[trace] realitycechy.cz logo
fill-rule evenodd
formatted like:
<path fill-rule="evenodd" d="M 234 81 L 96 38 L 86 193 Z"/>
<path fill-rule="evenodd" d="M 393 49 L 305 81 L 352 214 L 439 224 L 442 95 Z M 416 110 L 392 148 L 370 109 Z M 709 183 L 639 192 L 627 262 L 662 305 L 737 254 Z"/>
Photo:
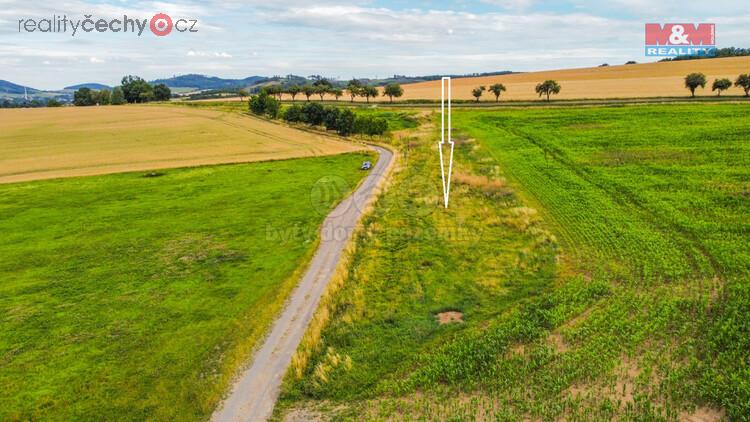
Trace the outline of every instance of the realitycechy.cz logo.
<path fill-rule="evenodd" d="M 107 32 L 129 34 L 134 34 L 140 37 L 147 28 L 156 36 L 162 37 L 170 34 L 173 30 L 182 33 L 191 33 L 198 32 L 197 26 L 198 20 L 186 18 L 173 19 L 170 15 L 160 12 L 155 14 L 150 18 L 134 18 L 127 15 L 114 18 L 92 18 L 92 15 L 84 15 L 83 19 L 68 18 L 68 16 L 54 14 L 50 17 L 40 18 L 26 18 L 18 19 L 18 32 L 63 33 L 70 33 L 73 37 L 83 32 L 88 33 L 95 32 L 102 33 Z"/>
<path fill-rule="evenodd" d="M 707 23 L 696 24 L 674 23 L 665 24 L 647 23 L 645 27 L 645 55 L 659 57 L 696 56 L 711 56 L 716 55 L 715 24 Z"/>

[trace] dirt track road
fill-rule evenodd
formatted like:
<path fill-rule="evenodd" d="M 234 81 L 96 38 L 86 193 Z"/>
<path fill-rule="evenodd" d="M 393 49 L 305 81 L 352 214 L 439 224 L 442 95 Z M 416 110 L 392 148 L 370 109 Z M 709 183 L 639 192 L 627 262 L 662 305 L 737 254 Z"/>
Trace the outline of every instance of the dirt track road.
<path fill-rule="evenodd" d="M 336 268 L 344 248 L 363 212 L 365 205 L 372 196 L 378 184 L 385 176 L 392 163 L 393 156 L 392 152 L 380 147 L 372 147 L 380 154 L 380 158 L 358 189 L 341 203 L 328 215 L 323 224 L 320 244 L 301 281 L 292 293 L 285 308 L 274 323 L 269 335 L 254 356 L 251 366 L 244 371 L 234 385 L 230 395 L 211 417 L 213 422 L 256 421 L 266 421 L 272 413 L 282 380 L 301 339 Z"/>

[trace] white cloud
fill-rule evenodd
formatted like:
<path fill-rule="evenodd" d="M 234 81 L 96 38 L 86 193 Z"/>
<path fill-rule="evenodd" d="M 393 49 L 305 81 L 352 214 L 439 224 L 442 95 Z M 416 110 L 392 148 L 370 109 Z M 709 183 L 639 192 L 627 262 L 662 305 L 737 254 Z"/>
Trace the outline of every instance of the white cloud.
<path fill-rule="evenodd" d="M 0 21 L 9 23 L 0 27 L 0 78 L 41 88 L 56 88 L 81 82 L 117 83 L 125 72 L 151 79 L 185 73 L 211 73 L 225 77 L 284 74 L 321 74 L 341 78 L 412 74 L 462 73 L 503 70 L 523 71 L 559 67 L 577 67 L 634 60 L 643 61 L 643 23 L 649 19 L 717 22 L 717 38 L 722 46 L 747 46 L 750 35 L 750 20 L 745 1 L 715 0 L 709 4 L 656 2 L 641 0 L 616 0 L 604 3 L 598 0 L 572 0 L 576 13 L 550 13 L 550 3 L 533 0 L 483 0 L 483 7 L 468 1 L 438 10 L 435 2 L 423 1 L 411 9 L 384 8 L 380 0 L 322 0 L 312 3 L 307 0 L 288 0 L 282 3 L 263 0 L 210 0 L 202 3 L 196 0 L 71 0 L 33 4 L 27 0 L 0 0 Z M 175 33 L 157 38 L 148 32 L 139 37 L 132 34 L 84 34 L 74 37 L 64 34 L 21 34 L 12 26 L 20 18 L 43 18 L 55 13 L 82 18 L 84 13 L 101 17 L 122 15 L 146 18 L 157 12 L 198 18 L 198 34 Z M 487 13 L 487 3 L 498 7 Z M 44 62 L 55 64 L 44 70 Z"/>
<path fill-rule="evenodd" d="M 186 55 L 189 57 L 207 57 L 226 58 L 230 58 L 234 57 L 230 54 L 225 52 L 205 52 L 201 51 L 189 50 Z"/>
<path fill-rule="evenodd" d="M 482 3 L 498 6 L 504 9 L 508 10 L 521 11 L 529 9 L 535 3 L 535 0 L 481 0 Z"/>

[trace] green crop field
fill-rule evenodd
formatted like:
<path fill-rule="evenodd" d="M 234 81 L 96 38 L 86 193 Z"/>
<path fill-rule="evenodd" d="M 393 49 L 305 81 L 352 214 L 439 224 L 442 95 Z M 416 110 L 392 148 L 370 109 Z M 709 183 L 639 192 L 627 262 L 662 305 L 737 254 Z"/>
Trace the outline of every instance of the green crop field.
<path fill-rule="evenodd" d="M 750 106 L 738 104 L 698 104 L 454 111 L 453 126 L 457 130 L 456 166 L 449 210 L 440 209 L 437 114 L 425 115 L 421 126 L 393 140 L 402 153 L 401 169 L 365 224 L 347 279 L 325 310 L 333 316 L 312 351 L 307 365 L 287 374 L 276 418 L 289 413 L 308 416 L 332 415 L 345 420 L 380 419 L 475 420 L 683 420 L 689 418 L 747 420 L 750 413 L 750 122 Z M 439 323 L 446 312 L 458 313 L 461 322 Z"/>
<path fill-rule="evenodd" d="M 261 163 L 163 170 L 156 173 L 131 173 L 0 185 L 0 420 L 204 420 L 211 414 L 239 366 L 243 365 L 297 281 L 300 264 L 308 260 L 317 242 L 318 229 L 329 209 L 356 186 L 363 175 L 358 166 L 372 154 L 350 153 L 334 156 Z"/>

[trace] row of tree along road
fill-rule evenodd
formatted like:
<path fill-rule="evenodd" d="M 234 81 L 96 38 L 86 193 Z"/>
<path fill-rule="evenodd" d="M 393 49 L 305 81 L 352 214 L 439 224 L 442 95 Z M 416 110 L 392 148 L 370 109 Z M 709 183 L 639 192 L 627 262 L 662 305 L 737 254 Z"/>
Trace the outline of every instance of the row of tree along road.
<path fill-rule="evenodd" d="M 496 83 L 488 87 L 486 86 L 480 86 L 473 88 L 471 92 L 473 97 L 475 97 L 476 102 L 479 102 L 484 92 L 488 91 L 495 96 L 495 101 L 499 102 L 501 94 L 507 90 L 504 84 L 500 83 Z M 557 82 L 553 80 L 547 80 L 536 85 L 535 91 L 540 97 L 545 96 L 547 101 L 550 101 L 550 95 L 557 94 L 561 91 L 561 85 Z"/>
<path fill-rule="evenodd" d="M 703 73 L 691 73 L 685 77 L 685 88 L 690 89 L 690 95 L 695 97 L 695 90 L 699 88 L 705 88 L 708 81 Z M 536 85 L 535 91 L 540 97 L 544 96 L 549 102 L 551 94 L 559 94 L 562 87 L 557 81 L 548 80 Z M 500 95 L 506 91 L 505 84 L 497 83 L 488 88 L 485 86 L 479 86 L 471 90 L 471 95 L 478 101 L 487 90 L 495 95 L 495 102 L 500 101 Z M 711 89 L 720 97 L 722 92 L 727 90 L 732 87 L 732 80 L 723 78 L 721 79 L 715 79 Z M 745 92 L 745 97 L 750 96 L 750 74 L 743 74 L 738 76 L 733 85 L 741 89 Z"/>
<path fill-rule="evenodd" d="M 487 91 L 491 92 L 495 97 L 495 101 L 499 102 L 501 94 L 507 90 L 505 86 L 499 82 L 488 87 L 484 86 L 480 86 L 472 89 L 472 95 L 478 103 L 482 95 Z M 551 95 L 558 94 L 562 89 L 560 84 L 553 80 L 548 80 L 536 85 L 535 92 L 541 97 L 545 96 L 547 101 L 550 101 Z M 699 88 L 704 88 L 707 84 L 707 77 L 702 73 L 691 73 L 684 78 L 685 87 L 690 90 L 692 97 L 695 97 L 695 91 Z M 715 79 L 712 86 L 712 91 L 717 92 L 717 96 L 721 96 L 721 93 L 731 88 L 733 83 L 730 79 L 723 78 L 721 79 Z M 742 74 L 734 81 L 734 86 L 743 89 L 746 97 L 750 96 L 750 74 Z"/>
<path fill-rule="evenodd" d="M 249 101 L 249 110 L 254 114 L 274 119 L 280 118 L 290 123 L 302 123 L 317 127 L 322 127 L 330 131 L 334 131 L 343 136 L 348 136 L 354 134 L 360 134 L 370 136 L 383 135 L 388 129 L 387 119 L 359 114 L 347 108 L 341 108 L 334 106 L 325 106 L 319 103 L 308 102 L 303 105 L 294 104 L 282 110 L 280 100 L 271 95 L 267 89 L 263 89 L 260 93 L 251 97 Z"/>
<path fill-rule="evenodd" d="M 699 88 L 705 88 L 707 84 L 707 77 L 702 73 L 691 73 L 685 77 L 685 87 L 690 90 L 692 97 L 695 97 L 695 91 Z M 750 74 L 740 74 L 734 83 L 734 86 L 743 89 L 746 97 L 750 96 Z M 717 92 L 717 96 L 721 96 L 721 92 L 729 89 L 732 85 L 732 80 L 725 78 L 720 79 L 715 79 L 712 86 L 712 91 Z"/>
<path fill-rule="evenodd" d="M 127 103 L 146 103 L 152 101 L 168 101 L 171 97 L 171 91 L 169 87 L 164 84 L 152 85 L 140 77 L 129 75 L 122 78 L 121 85 L 110 90 L 95 90 L 85 87 L 78 89 L 74 94 L 74 105 L 79 106 L 106 105 L 119 105 Z"/>
<path fill-rule="evenodd" d="M 336 86 L 325 78 L 321 78 L 313 83 L 304 85 L 293 85 L 286 87 L 279 85 L 273 85 L 263 88 L 267 94 L 277 98 L 281 100 L 283 95 L 288 95 L 294 103 L 298 97 L 305 97 L 309 103 L 311 97 L 318 96 L 322 102 L 326 95 L 331 96 L 337 101 L 345 95 L 349 97 L 352 103 L 358 97 L 365 98 L 367 102 L 381 95 L 380 89 L 375 86 L 362 84 L 360 80 L 354 79 L 350 80 L 345 87 Z M 404 92 L 402 87 L 397 83 L 388 83 L 383 88 L 382 97 L 388 97 L 392 103 L 394 98 L 398 98 L 402 96 Z M 240 97 L 247 96 L 246 92 L 242 90 L 239 92 Z"/>

